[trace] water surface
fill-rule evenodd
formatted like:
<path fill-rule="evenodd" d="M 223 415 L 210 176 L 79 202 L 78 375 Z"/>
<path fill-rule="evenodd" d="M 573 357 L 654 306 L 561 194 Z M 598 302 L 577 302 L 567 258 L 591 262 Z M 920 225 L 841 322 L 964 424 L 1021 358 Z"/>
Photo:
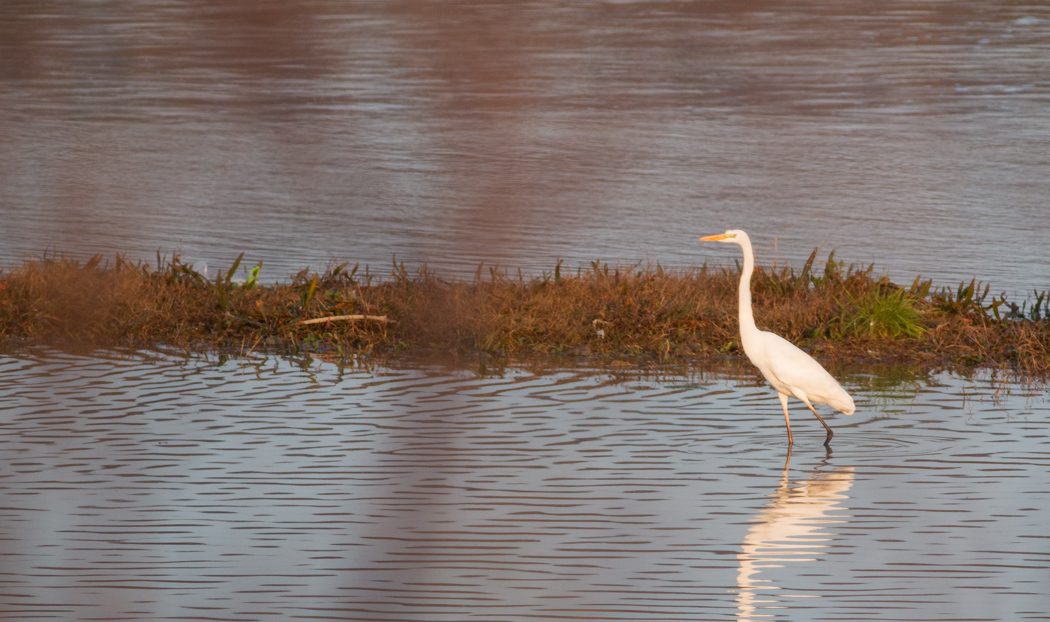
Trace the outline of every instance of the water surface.
<path fill-rule="evenodd" d="M 7 0 L 0 9 L 0 265 L 9 266 L 50 249 L 82 256 L 119 251 L 145 261 L 178 252 L 212 275 L 243 251 L 268 282 L 335 261 L 362 262 L 383 273 L 394 257 L 450 275 L 472 275 L 479 261 L 537 275 L 563 258 L 569 268 L 599 260 L 680 267 L 730 259 L 725 250 L 696 244 L 697 236 L 745 226 L 759 245 L 759 260 L 800 262 L 818 245 L 848 261 L 875 265 L 902 283 L 920 273 L 948 285 L 975 277 L 1017 297 L 1050 288 L 1050 221 L 1046 198 L 1050 193 L 1050 5 L 1001 1 L 892 2 L 545 1 L 236 1 L 106 0 L 88 3 Z"/>
<path fill-rule="evenodd" d="M 1050 602 L 1050 539 L 1044 523 L 1050 508 L 1050 393 L 986 377 L 843 375 L 859 406 L 856 415 L 828 418 L 836 433 L 832 452 L 824 452 L 822 427 L 794 402 L 795 448 L 789 458 L 776 394 L 750 376 L 724 370 L 460 369 L 418 363 L 344 368 L 321 360 L 269 358 L 218 360 L 158 353 L 73 355 L 41 350 L 0 357 L 0 614 L 4 619 L 83 620 L 576 620 L 1045 620 Z"/>

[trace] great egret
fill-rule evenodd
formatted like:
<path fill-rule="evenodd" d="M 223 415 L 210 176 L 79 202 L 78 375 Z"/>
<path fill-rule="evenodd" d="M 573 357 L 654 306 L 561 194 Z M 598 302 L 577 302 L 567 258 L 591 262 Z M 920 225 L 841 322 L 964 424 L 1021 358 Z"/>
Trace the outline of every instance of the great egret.
<path fill-rule="evenodd" d="M 754 320 L 751 301 L 750 282 L 754 267 L 752 246 L 748 235 L 742 230 L 730 230 L 722 234 L 700 238 L 700 241 L 716 241 L 738 244 L 743 250 L 744 260 L 739 289 L 739 322 L 742 346 L 747 356 L 777 392 L 783 408 L 790 446 L 793 442 L 787 405 L 789 395 L 801 400 L 810 409 L 827 431 L 825 446 L 829 446 L 834 433 L 813 407 L 812 402 L 826 404 L 850 416 L 855 410 L 853 399 L 827 371 L 815 360 L 793 344 L 776 334 L 758 329 Z"/>

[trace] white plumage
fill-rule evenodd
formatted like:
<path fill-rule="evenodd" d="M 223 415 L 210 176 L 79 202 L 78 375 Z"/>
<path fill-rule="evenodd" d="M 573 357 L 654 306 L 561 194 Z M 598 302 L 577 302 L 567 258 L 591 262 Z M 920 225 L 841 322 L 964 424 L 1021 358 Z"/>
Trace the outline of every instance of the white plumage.
<path fill-rule="evenodd" d="M 739 230 L 730 230 L 723 234 L 701 238 L 701 241 L 718 241 L 738 244 L 743 249 L 744 259 L 739 292 L 739 320 L 742 346 L 746 355 L 778 393 L 783 409 L 790 444 L 793 443 L 787 406 L 788 396 L 795 397 L 806 404 L 827 431 L 825 446 L 829 445 L 834 433 L 813 407 L 813 402 L 825 404 L 850 416 L 856 411 L 853 399 L 819 363 L 792 343 L 776 334 L 758 329 L 754 321 L 751 302 L 750 281 L 754 267 L 753 251 L 748 234 Z"/>

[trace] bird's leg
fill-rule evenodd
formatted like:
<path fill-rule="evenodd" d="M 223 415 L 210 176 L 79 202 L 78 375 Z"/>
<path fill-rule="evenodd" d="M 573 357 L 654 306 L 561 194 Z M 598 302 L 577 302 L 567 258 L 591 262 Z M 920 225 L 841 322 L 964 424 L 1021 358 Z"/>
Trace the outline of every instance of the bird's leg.
<path fill-rule="evenodd" d="M 833 433 L 831 429 L 817 412 L 813 406 L 807 401 L 806 404 L 813 413 L 824 427 L 826 429 L 827 433 L 826 439 L 824 443 L 825 446 L 828 447 L 830 442 L 833 437 Z"/>
<path fill-rule="evenodd" d="M 787 405 L 788 400 L 788 396 L 783 393 L 778 393 L 779 398 L 783 408 L 785 421 L 789 442 L 789 448 L 793 444 L 792 431 L 791 433 L 790 423 Z"/>

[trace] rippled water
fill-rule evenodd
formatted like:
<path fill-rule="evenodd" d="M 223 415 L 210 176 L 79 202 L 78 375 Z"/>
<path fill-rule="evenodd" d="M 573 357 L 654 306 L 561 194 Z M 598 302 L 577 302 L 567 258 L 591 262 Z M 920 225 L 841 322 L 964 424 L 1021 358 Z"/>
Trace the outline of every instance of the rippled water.
<path fill-rule="evenodd" d="M 8 0 L 0 4 L 0 268 L 49 249 L 81 256 L 119 251 L 139 260 L 176 252 L 213 275 L 242 251 L 268 282 L 334 260 L 366 263 L 381 271 L 394 258 L 463 276 L 483 261 L 532 272 L 602 260 L 686 266 L 735 256 L 696 243 L 697 236 L 744 225 L 758 244 L 759 259 L 801 262 L 816 245 L 909 282 L 918 272 L 947 284 L 976 276 L 1015 296 L 1050 288 L 1050 149 L 1050 5 L 997 1 L 917 2 L 527 1 L 155 0 Z M 559 620 L 1020 620 L 1050 616 L 1050 457 L 1048 392 L 983 377 L 847 378 L 859 407 L 854 417 L 833 416 L 834 452 L 824 453 L 820 426 L 795 406 L 795 454 L 788 457 L 778 401 L 766 386 L 730 372 L 452 369 L 424 364 L 345 368 L 313 359 L 214 359 L 155 354 L 77 356 L 42 350 L 0 357 L 0 618 L 71 620 Z"/>
<path fill-rule="evenodd" d="M 214 275 L 244 250 L 248 266 L 263 260 L 263 280 L 286 279 L 303 267 L 321 268 L 331 260 L 361 262 L 383 272 L 394 256 L 414 267 L 427 261 L 442 274 L 471 274 L 480 260 L 539 275 L 563 258 L 570 267 L 598 260 L 683 267 L 728 257 L 696 243 L 697 236 L 743 226 L 761 246 L 759 259 L 801 261 L 818 245 L 848 261 L 874 263 L 902 283 L 921 273 L 949 286 L 975 276 L 1014 296 L 1049 289 L 1050 85 L 1050 4 L 973 0 L 951 2 L 803 0 L 797 2 L 541 0 L 467 1 L 101 0 L 83 4 L 49 0 L 5 0 L 0 7 L 0 265 L 8 266 L 49 249 L 81 255 L 120 251 L 140 260 L 177 252 Z"/>
<path fill-rule="evenodd" d="M 1050 609 L 1050 539 L 1044 518 L 1050 510 L 1050 393 L 988 378 L 850 376 L 845 383 L 857 399 L 858 414 L 829 418 L 836 433 L 832 452 L 824 453 L 820 424 L 794 406 L 795 447 L 788 464 L 782 418 L 773 392 L 749 378 L 718 372 L 555 369 L 459 370 L 424 364 L 346 368 L 313 359 L 217 360 L 161 354 L 79 356 L 44 350 L 0 357 L 0 612 L 4 620 L 322 620 L 721 620 L 1044 620 Z"/>

